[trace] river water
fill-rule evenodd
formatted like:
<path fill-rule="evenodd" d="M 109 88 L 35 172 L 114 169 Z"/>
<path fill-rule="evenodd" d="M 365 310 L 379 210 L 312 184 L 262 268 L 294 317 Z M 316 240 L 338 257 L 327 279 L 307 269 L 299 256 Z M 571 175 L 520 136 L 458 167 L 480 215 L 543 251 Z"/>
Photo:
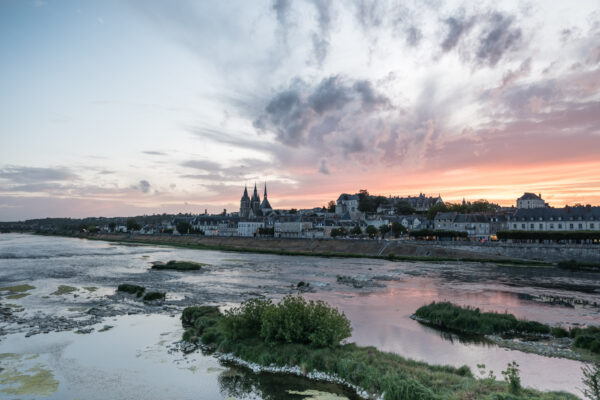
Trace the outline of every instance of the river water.
<path fill-rule="evenodd" d="M 477 263 L 427 263 L 391 262 L 382 260 L 297 257 L 183 249 L 154 246 L 135 246 L 79 239 L 12 234 L 0 235 L 0 288 L 30 285 L 24 292 L 0 290 L 0 305 L 14 312 L 0 323 L 0 397 L 11 399 L 39 398 L 60 399 L 70 398 L 221 399 L 303 399 L 322 392 L 353 399 L 353 394 L 340 386 L 311 382 L 301 378 L 269 374 L 254 374 L 247 370 L 221 364 L 214 357 L 197 352 L 187 355 L 172 349 L 183 332 L 178 317 L 183 307 L 194 304 L 234 305 L 260 294 L 276 300 L 295 291 L 294 286 L 300 281 L 309 282 L 313 291 L 304 294 L 307 298 L 324 300 L 344 311 L 352 323 L 353 331 L 352 341 L 434 364 L 467 365 L 476 373 L 478 364 L 484 364 L 497 375 L 513 360 L 520 364 L 523 385 L 545 390 L 565 390 L 581 396 L 581 362 L 508 350 L 488 343 L 471 342 L 428 328 L 408 318 L 417 308 L 434 300 L 448 300 L 458 304 L 476 306 L 486 310 L 507 311 L 521 317 L 552 324 L 570 325 L 600 324 L 600 284 L 597 274 L 568 272 L 550 268 L 507 267 Z M 147 306 L 114 294 L 119 283 L 132 283 L 167 292 L 167 300 L 163 306 Z M 200 272 L 151 271 L 149 267 L 151 261 L 167 261 L 172 259 L 197 261 L 211 265 Z M 75 329 L 59 332 L 51 328 L 61 320 L 93 325 L 92 333 L 78 334 Z M 339 274 L 376 285 L 359 288 L 336 281 Z M 102 317 L 90 318 L 91 310 L 102 310 Z M 57 290 L 62 285 L 70 289 Z"/>

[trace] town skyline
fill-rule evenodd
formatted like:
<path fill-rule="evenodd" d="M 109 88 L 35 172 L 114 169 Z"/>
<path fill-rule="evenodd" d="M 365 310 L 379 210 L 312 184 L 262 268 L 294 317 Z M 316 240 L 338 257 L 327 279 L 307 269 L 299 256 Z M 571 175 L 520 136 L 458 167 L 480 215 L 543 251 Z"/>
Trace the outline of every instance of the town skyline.
<path fill-rule="evenodd" d="M 109 1 L 98 3 L 11 0 L 0 3 L 0 45 L 6 60 L 0 67 L 0 221 L 47 217 L 74 217 L 168 213 L 214 213 L 238 207 L 240 187 L 268 181 L 274 209 L 319 207 L 343 193 L 365 189 L 381 195 L 440 195 L 448 202 L 483 199 L 508 207 L 524 192 L 542 193 L 550 205 L 600 204 L 600 27 L 600 9 L 595 1 L 579 1 L 576 8 L 564 3 L 467 1 L 381 2 L 274 1 L 216 3 L 185 1 L 177 9 L 159 1 Z"/>

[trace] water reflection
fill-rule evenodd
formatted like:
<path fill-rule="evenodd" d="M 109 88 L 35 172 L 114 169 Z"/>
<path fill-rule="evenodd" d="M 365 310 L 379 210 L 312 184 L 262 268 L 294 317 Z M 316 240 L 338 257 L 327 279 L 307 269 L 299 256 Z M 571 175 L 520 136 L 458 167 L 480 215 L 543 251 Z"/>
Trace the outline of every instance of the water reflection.
<path fill-rule="evenodd" d="M 230 366 L 229 370 L 222 372 L 218 379 L 221 392 L 225 398 L 231 397 L 240 400 L 260 399 L 269 400 L 299 400 L 308 397 L 299 393 L 313 391 L 334 394 L 340 397 L 344 397 L 350 400 L 358 400 L 359 398 L 350 390 L 337 385 L 324 382 L 312 382 L 300 377 L 266 373 L 254 374 L 244 368 Z"/>

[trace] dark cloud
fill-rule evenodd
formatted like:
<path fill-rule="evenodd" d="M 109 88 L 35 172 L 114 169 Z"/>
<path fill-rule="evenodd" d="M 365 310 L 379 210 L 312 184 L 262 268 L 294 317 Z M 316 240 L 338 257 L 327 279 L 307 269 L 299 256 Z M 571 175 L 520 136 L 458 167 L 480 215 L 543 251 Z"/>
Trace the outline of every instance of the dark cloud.
<path fill-rule="evenodd" d="M 279 142 L 289 146 L 309 145 L 322 146 L 324 137 L 336 133 L 343 136 L 344 140 L 337 142 L 335 146 L 348 141 L 348 136 L 356 136 L 364 133 L 359 132 L 359 127 L 370 123 L 370 119 L 383 109 L 391 108 L 391 103 L 388 98 L 375 90 L 371 82 L 364 80 L 351 80 L 335 75 L 323 79 L 314 87 L 296 84 L 274 96 L 268 103 L 265 109 L 265 113 L 255 120 L 254 126 L 259 129 L 275 133 Z"/>
<path fill-rule="evenodd" d="M 167 153 L 159 151 L 143 151 L 144 154 L 150 155 L 163 156 L 167 155 Z"/>
<path fill-rule="evenodd" d="M 139 190 L 143 193 L 147 193 L 149 192 L 151 187 L 150 183 L 146 180 L 141 180 L 139 183 Z"/>
<path fill-rule="evenodd" d="M 315 60 L 320 67 L 326 58 L 330 47 L 329 37 L 332 21 L 332 4 L 331 0 L 312 0 L 312 4 L 313 4 L 317 13 L 317 19 L 318 31 L 313 33 L 312 36 L 313 52 Z"/>
<path fill-rule="evenodd" d="M 380 27 L 384 22 L 386 14 L 386 6 L 383 1 L 355 0 L 355 16 L 365 31 Z"/>
<path fill-rule="evenodd" d="M 5 179 L 14 183 L 23 184 L 47 182 L 60 181 L 68 181 L 77 179 L 77 175 L 66 168 L 42 168 L 18 166 L 7 166 L 7 167 L 0 169 L 0 178 Z"/>
<path fill-rule="evenodd" d="M 337 109 L 342 108 L 351 100 L 349 91 L 350 89 L 341 83 L 339 76 L 333 76 L 323 80 L 309 97 L 308 102 L 312 109 L 321 114 L 331 109 Z"/>
<path fill-rule="evenodd" d="M 272 4 L 272 8 L 276 15 L 277 21 L 278 19 L 279 24 L 284 25 L 287 23 L 287 19 L 291 8 L 291 0 L 274 0 Z"/>
<path fill-rule="evenodd" d="M 362 152 L 366 150 L 366 148 L 361 138 L 357 137 L 353 137 L 351 141 L 343 143 L 342 144 L 342 148 L 344 149 L 344 153 L 347 154 Z"/>
<path fill-rule="evenodd" d="M 210 171 L 219 170 L 221 167 L 221 165 L 215 162 L 206 160 L 187 160 L 189 161 L 182 162 L 181 165 L 185 167 L 197 169 L 206 171 Z"/>
<path fill-rule="evenodd" d="M 497 12 L 491 15 L 488 19 L 488 23 L 480 40 L 476 55 L 478 60 L 491 66 L 495 66 L 505 53 L 517 49 L 521 43 L 522 33 L 520 28 L 513 26 L 514 18 Z"/>
<path fill-rule="evenodd" d="M 405 33 L 406 37 L 406 42 L 409 46 L 414 47 L 418 46 L 422 38 L 422 33 L 419 29 L 414 26 L 411 26 L 406 29 Z"/>
<path fill-rule="evenodd" d="M 328 167 L 327 162 L 325 159 L 321 159 L 320 162 L 319 169 L 318 167 L 318 172 L 325 175 L 329 175 L 330 173 L 330 171 Z"/>
<path fill-rule="evenodd" d="M 445 38 L 441 44 L 442 50 L 445 52 L 452 50 L 458 43 L 462 36 L 468 32 L 473 26 L 475 22 L 475 18 L 454 17 L 450 17 L 442 21 L 448 26 L 448 31 Z"/>

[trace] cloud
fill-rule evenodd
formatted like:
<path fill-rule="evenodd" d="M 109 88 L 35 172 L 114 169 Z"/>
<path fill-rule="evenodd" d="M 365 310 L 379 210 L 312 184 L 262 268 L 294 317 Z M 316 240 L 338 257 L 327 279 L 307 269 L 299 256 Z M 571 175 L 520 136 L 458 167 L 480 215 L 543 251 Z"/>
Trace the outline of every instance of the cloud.
<path fill-rule="evenodd" d="M 40 183 L 45 182 L 68 181 L 74 180 L 78 178 L 69 168 L 42 168 L 18 166 L 7 166 L 7 167 L 0 169 L 0 178 L 15 183 Z"/>
<path fill-rule="evenodd" d="M 443 51 L 447 52 L 451 50 L 456 47 L 458 43 L 462 36 L 468 32 L 473 26 L 475 22 L 475 18 L 453 17 L 449 17 L 442 21 L 448 26 L 448 31 L 444 40 L 442 41 L 441 46 Z"/>
<path fill-rule="evenodd" d="M 506 52 L 514 51 L 520 46 L 522 37 L 522 32 L 520 28 L 513 26 L 514 18 L 495 11 L 488 19 L 488 23 L 480 40 L 476 55 L 477 58 L 480 62 L 485 63 L 492 67 L 496 65 Z"/>
<path fill-rule="evenodd" d="M 143 153 L 148 155 L 163 156 L 167 155 L 167 153 L 160 151 L 143 151 Z"/>
<path fill-rule="evenodd" d="M 323 78 L 318 84 L 312 86 L 296 81 L 288 88 L 283 90 L 274 96 L 266 105 L 264 114 L 260 115 L 254 122 L 254 126 L 260 130 L 273 132 L 282 144 L 295 147 L 310 144 L 321 146 L 323 139 L 332 134 L 337 133 L 346 139 L 350 136 L 365 135 L 366 131 L 360 131 L 359 127 L 371 124 L 370 118 L 391 107 L 391 101 L 384 95 L 376 91 L 371 82 L 364 80 L 352 80 L 336 75 Z"/>
<path fill-rule="evenodd" d="M 325 159 L 321 159 L 320 162 L 319 169 L 318 167 L 318 172 L 325 175 L 330 175 L 330 171 L 327 165 L 327 161 Z"/>
<path fill-rule="evenodd" d="M 218 170 L 222 167 L 221 166 L 220 164 L 212 161 L 206 160 L 187 160 L 189 161 L 182 162 L 181 165 L 185 167 L 197 169 L 205 171 L 211 171 Z"/>
<path fill-rule="evenodd" d="M 318 66 L 321 66 L 326 58 L 330 47 L 329 37 L 332 21 L 332 4 L 331 0 L 312 0 L 312 4 L 313 4 L 317 13 L 317 19 L 318 31 L 313 33 L 312 36 L 313 54 Z"/>
<path fill-rule="evenodd" d="M 147 180 L 141 180 L 139 183 L 139 187 L 143 194 L 144 193 L 148 193 L 150 190 L 151 185 L 150 184 Z"/>
<path fill-rule="evenodd" d="M 414 26 L 411 26 L 407 28 L 405 32 L 406 36 L 406 42 L 409 46 L 414 47 L 418 46 L 423 36 L 421 30 Z"/>

